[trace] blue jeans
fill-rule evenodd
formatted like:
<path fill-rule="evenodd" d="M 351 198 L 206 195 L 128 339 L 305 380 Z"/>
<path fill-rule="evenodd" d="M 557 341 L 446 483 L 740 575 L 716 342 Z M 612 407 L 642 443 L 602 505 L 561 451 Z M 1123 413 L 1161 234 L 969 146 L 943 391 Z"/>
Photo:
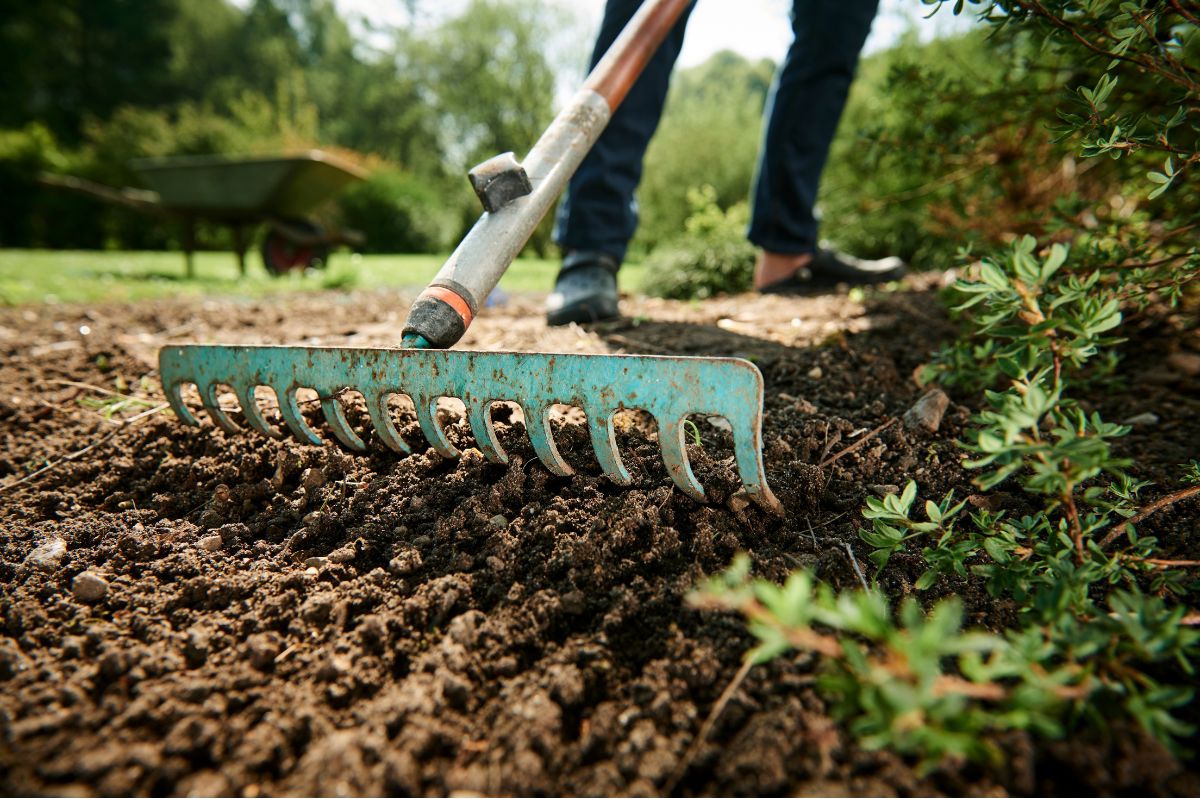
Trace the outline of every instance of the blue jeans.
<path fill-rule="evenodd" d="M 777 253 L 807 253 L 817 249 L 817 224 L 814 207 L 819 181 L 857 66 L 859 54 L 877 9 L 878 0 L 794 0 L 792 14 L 793 42 L 776 75 L 766 105 L 766 123 L 752 195 L 752 211 L 748 239 L 758 246 Z M 668 91 L 670 75 L 682 44 L 690 6 L 647 66 L 572 179 L 556 220 L 555 241 L 566 250 L 598 250 L 622 260 L 637 225 L 635 192 L 641 177 L 645 152 L 659 122 Z M 639 6 L 642 0 L 608 0 L 591 63 L 595 65 Z"/>

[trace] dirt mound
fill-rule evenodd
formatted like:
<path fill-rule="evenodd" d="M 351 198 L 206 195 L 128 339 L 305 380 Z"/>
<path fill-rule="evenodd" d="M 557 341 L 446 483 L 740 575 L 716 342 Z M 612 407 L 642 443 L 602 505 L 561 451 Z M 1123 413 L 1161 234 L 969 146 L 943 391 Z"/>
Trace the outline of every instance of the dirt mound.
<path fill-rule="evenodd" d="M 789 512 L 780 522 L 737 496 L 728 432 L 701 419 L 688 455 L 714 502 L 700 505 L 675 491 L 661 463 L 652 423 L 633 413 L 620 425 L 619 444 L 635 483 L 622 490 L 601 476 L 583 426 L 568 413 L 555 422 L 556 441 L 579 475 L 555 478 L 535 459 L 518 414 L 497 408 L 497 431 L 513 458 L 507 466 L 489 464 L 474 450 L 466 423 L 446 410 L 447 432 L 467 456 L 449 462 L 428 449 L 402 459 L 381 447 L 352 406 L 350 416 L 371 447 L 362 455 L 258 436 L 184 427 L 161 409 L 153 358 L 158 345 L 178 341 L 393 344 L 405 306 L 387 293 L 310 296 L 260 302 L 172 302 L 94 309 L 0 311 L 0 458 L 3 596 L 0 600 L 0 783 L 6 793 L 201 794 L 518 793 L 654 794 L 666 789 L 751 641 L 736 618 L 690 610 L 680 600 L 697 579 L 749 550 L 759 573 L 778 578 L 802 564 L 836 586 L 855 586 L 865 553 L 856 536 L 862 500 L 917 479 L 924 496 L 972 492 L 955 445 L 969 412 L 952 404 L 937 434 L 913 431 L 896 421 L 922 393 L 910 376 L 949 330 L 928 282 L 921 291 L 883 297 L 869 310 L 843 296 L 800 300 L 737 297 L 702 306 L 631 300 L 628 320 L 588 330 L 545 330 L 534 300 L 518 299 L 478 320 L 466 345 L 486 348 L 732 355 L 754 359 L 767 379 L 765 450 L 769 480 Z M 863 750 L 836 725 L 812 683 L 813 660 L 802 653 L 753 670 L 681 775 L 678 793 L 982 793 L 1078 790 L 1176 792 L 1196 789 L 1195 778 L 1153 744 L 1129 731 L 1038 749 L 1021 736 L 1002 743 L 1013 756 L 1003 769 L 949 768 L 924 777 L 894 755 Z M 972 623 L 1000 627 L 1013 611 L 967 594 Z M 883 581 L 888 592 L 906 594 L 919 567 L 900 556 Z M 1153 452 L 1153 436 L 1197 433 L 1194 413 L 1186 431 L 1178 416 L 1129 444 Z M 414 417 L 398 406 L 396 422 L 411 443 L 422 442 Z M 1179 462 L 1170 450 L 1143 466 L 1152 477 Z M 144 397 L 144 404 L 120 406 L 96 388 Z M 1164 386 L 1176 408 L 1187 408 L 1186 386 Z"/>

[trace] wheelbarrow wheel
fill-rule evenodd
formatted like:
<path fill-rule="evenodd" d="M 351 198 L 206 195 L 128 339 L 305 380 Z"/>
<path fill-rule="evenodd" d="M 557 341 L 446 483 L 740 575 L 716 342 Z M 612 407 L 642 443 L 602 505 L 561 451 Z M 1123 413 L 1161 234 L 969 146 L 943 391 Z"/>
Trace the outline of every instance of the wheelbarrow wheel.
<path fill-rule="evenodd" d="M 286 227 L 271 227 L 264 238 L 261 252 L 264 265 L 268 272 L 276 276 L 295 271 L 324 268 L 329 256 L 329 245 L 320 242 L 324 240 L 324 231 L 319 225 L 307 219 L 289 219 L 284 223 Z"/>

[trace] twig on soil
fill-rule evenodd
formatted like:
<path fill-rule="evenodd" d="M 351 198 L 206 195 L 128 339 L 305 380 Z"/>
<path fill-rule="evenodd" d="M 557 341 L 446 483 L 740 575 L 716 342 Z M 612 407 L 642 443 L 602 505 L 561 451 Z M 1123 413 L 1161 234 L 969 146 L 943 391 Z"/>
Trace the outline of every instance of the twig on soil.
<path fill-rule="evenodd" d="M 1157 511 L 1198 494 L 1200 494 L 1200 485 L 1192 486 L 1162 497 L 1148 505 L 1141 511 L 1118 525 L 1103 538 L 1099 546 L 1103 548 L 1108 546 L 1126 532 L 1127 528 L 1140 522 Z"/>
<path fill-rule="evenodd" d="M 278 655 L 274 659 L 274 663 L 277 664 L 281 663 L 293 654 L 298 648 L 300 644 L 293 643 L 285 649 Z"/>
<path fill-rule="evenodd" d="M 826 458 L 818 464 L 818 468 L 824 468 L 832 464 L 844 456 L 860 448 L 869 441 L 875 438 L 891 426 L 897 422 L 897 418 L 893 417 L 880 425 L 857 441 L 835 454 Z"/>
<path fill-rule="evenodd" d="M 1172 559 L 1146 558 L 1141 561 L 1158 568 L 1193 568 L 1200 567 L 1200 560 L 1184 560 Z"/>
<path fill-rule="evenodd" d="M 868 591 L 870 590 L 864 574 L 849 542 L 842 542 L 843 547 L 849 556 L 855 572 L 864 590 Z"/>
<path fill-rule="evenodd" d="M 754 663 L 752 659 L 746 658 L 714 705 L 688 750 L 678 764 L 663 789 L 663 795 L 671 795 L 711 733 L 715 724 L 734 694 L 748 674 Z"/>
<path fill-rule="evenodd" d="M 90 444 L 81 449 L 48 463 L 43 467 L 14 481 L 0 486 L 0 493 L 32 480 L 54 469 L 63 464 L 77 459 L 107 441 L 124 428 L 169 408 L 169 403 L 164 403 L 121 421 L 118 425 Z"/>
<path fill-rule="evenodd" d="M 123 428 L 118 427 L 111 430 L 100 438 L 81 449 L 49 463 L 45 466 L 12 482 L 0 486 L 0 494 L 8 490 L 31 480 L 58 467 L 64 463 L 75 460 L 98 446 L 106 442 Z"/>

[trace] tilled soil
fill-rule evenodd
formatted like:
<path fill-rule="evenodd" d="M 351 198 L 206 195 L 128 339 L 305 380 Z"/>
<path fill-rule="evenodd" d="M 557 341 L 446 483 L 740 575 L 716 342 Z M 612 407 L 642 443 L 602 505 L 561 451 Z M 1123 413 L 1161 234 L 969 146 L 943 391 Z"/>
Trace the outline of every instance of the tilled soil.
<path fill-rule="evenodd" d="M 766 378 L 765 458 L 770 483 L 788 510 L 784 521 L 766 514 L 740 496 L 726 427 L 700 418 L 688 454 L 712 501 L 701 505 L 674 489 L 659 456 L 653 423 L 636 412 L 622 417 L 618 439 L 634 485 L 621 489 L 602 477 L 578 412 L 558 415 L 555 440 L 578 474 L 555 478 L 533 456 L 518 412 L 496 407 L 497 433 L 513 457 L 509 466 L 486 463 L 453 406 L 442 411 L 449 437 L 467 454 L 451 462 L 426 449 L 410 409 L 396 407 L 397 426 L 418 452 L 401 458 L 380 445 L 351 400 L 349 414 L 370 446 L 364 455 L 259 436 L 185 427 L 161 407 L 154 353 L 165 342 L 395 344 L 406 301 L 388 293 L 308 295 L 261 301 L 177 301 L 114 307 L 0 310 L 0 575 L 0 789 L 7 794 L 658 794 L 968 794 L 1104 792 L 1196 793 L 1197 773 L 1127 726 L 1050 745 L 1017 735 L 999 742 L 1009 757 L 995 769 L 954 764 L 926 773 L 890 753 L 865 750 L 835 722 L 812 683 L 815 661 L 803 652 L 754 668 L 695 751 L 694 738 L 752 642 L 735 617 L 691 610 L 682 599 L 697 580 L 749 551 L 757 573 L 777 579 L 803 565 L 837 587 L 854 587 L 871 568 L 857 534 L 863 500 L 917 480 L 923 498 L 974 494 L 957 447 L 971 411 L 952 403 L 937 433 L 910 429 L 898 420 L 923 392 L 911 375 L 952 331 L 936 298 L 936 277 L 862 304 L 844 295 L 802 299 L 735 297 L 698 305 L 631 298 L 623 321 L 588 329 L 545 329 L 536 298 L 517 298 L 478 319 L 463 346 L 486 349 L 732 355 L 753 359 Z M 1153 411 L 1159 423 L 1138 425 L 1122 445 L 1139 458 L 1139 474 L 1171 489 L 1200 434 L 1196 378 L 1167 364 L 1181 339 L 1168 320 L 1147 331 L 1137 368 L 1156 379 L 1104 398 L 1111 419 Z M 1195 506 L 1179 505 L 1146 523 L 1171 552 L 1194 553 Z M 939 589 L 964 595 L 972 624 L 999 629 L 1015 614 L 962 584 Z M 880 581 L 894 597 L 908 593 L 921 565 L 898 555 Z M 320 411 L 309 403 L 309 421 L 320 430 Z M 143 401 L 120 405 L 114 391 Z"/>

